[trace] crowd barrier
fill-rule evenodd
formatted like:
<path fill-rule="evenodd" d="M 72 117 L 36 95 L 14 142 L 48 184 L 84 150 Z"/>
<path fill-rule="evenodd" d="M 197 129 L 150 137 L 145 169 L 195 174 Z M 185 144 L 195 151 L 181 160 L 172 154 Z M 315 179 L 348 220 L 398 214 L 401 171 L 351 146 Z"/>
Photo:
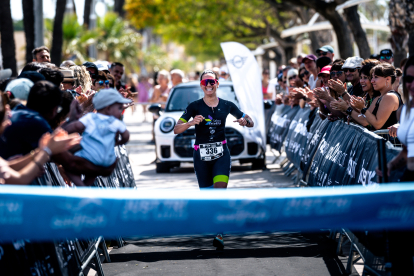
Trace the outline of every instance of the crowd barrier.
<path fill-rule="evenodd" d="M 339 186 L 350 185 L 377 186 L 377 177 L 375 167 L 385 167 L 386 163 L 397 155 L 401 149 L 398 140 L 388 136 L 388 130 L 380 130 L 373 133 L 358 125 L 341 121 L 332 122 L 327 119 L 322 120 L 319 115 L 317 109 L 311 111 L 307 108 L 301 109 L 297 107 L 283 106 L 283 112 L 278 116 L 273 116 L 268 135 L 271 147 L 280 152 L 285 152 L 288 161 L 284 167 L 285 174 L 289 176 L 292 171 L 297 170 L 297 179 L 301 178 L 301 183 L 307 186 Z M 384 256 L 379 256 L 372 253 L 372 244 L 381 243 L 385 248 L 385 237 L 376 232 L 350 227 L 344 227 L 339 230 L 332 230 L 331 237 L 338 241 L 338 254 L 340 253 L 344 241 L 350 243 L 348 262 L 346 269 L 347 273 L 355 273 L 353 264 L 361 257 L 364 261 L 365 270 L 375 275 L 387 275 L 387 265 Z M 391 172 L 388 182 L 398 182 L 406 168 Z M 377 145 L 382 145 L 383 149 L 380 154 Z M 346 215 L 341 215 L 340 219 L 347 220 Z M 355 208 L 354 212 L 361 212 L 361 208 Z M 383 160 L 383 164 L 378 165 L 379 160 Z M 389 140 L 384 144 L 381 140 Z M 327 229 L 337 229 L 332 226 Z M 372 239 L 376 242 L 366 242 Z M 355 215 L 350 215 L 351 219 Z"/>
<path fill-rule="evenodd" d="M 29 225 L 21 225 L 20 211 L 27 207 L 27 203 L 21 205 L 18 196 L 12 200 L 6 199 L 1 186 L 0 191 L 0 230 L 9 223 L 25 227 L 27 231 L 32 233 L 31 237 L 10 238 L 0 233 L 0 271 L 5 272 L 5 275 L 82 275 L 87 266 L 97 271 L 98 276 L 104 275 L 101 264 L 100 253 L 106 262 L 110 262 L 109 256 L 106 245 L 101 233 L 85 236 L 76 234 L 71 236 L 61 235 L 59 237 L 43 235 L 44 230 L 49 225 L 40 219 L 46 210 L 55 207 L 47 206 L 46 202 L 38 201 L 32 212 L 37 214 Z M 116 146 L 115 151 L 118 160 L 117 165 L 110 177 L 98 177 L 93 185 L 99 188 L 135 188 L 135 181 L 125 146 Z M 80 194 L 84 189 L 70 189 L 61 176 L 55 163 L 45 163 L 45 174 L 31 182 L 31 186 L 19 187 L 24 190 L 36 189 L 44 190 L 48 187 L 58 189 L 61 195 L 61 203 L 65 204 L 63 199 L 73 190 L 79 190 Z M 117 235 L 107 235 L 119 247 L 123 246 L 123 240 Z M 32 228 L 36 223 L 38 228 Z"/>

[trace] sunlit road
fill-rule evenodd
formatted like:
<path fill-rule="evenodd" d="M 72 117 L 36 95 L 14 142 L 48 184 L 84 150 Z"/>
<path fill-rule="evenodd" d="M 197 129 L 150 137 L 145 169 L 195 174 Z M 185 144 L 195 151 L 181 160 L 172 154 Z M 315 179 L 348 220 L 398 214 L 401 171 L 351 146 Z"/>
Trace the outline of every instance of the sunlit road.
<path fill-rule="evenodd" d="M 159 275 L 163 274 L 174 275 L 296 275 L 342 275 L 343 267 L 341 260 L 335 258 L 335 248 L 326 237 L 325 232 L 311 234 L 297 233 L 269 233 L 241 235 L 224 235 L 225 247 L 224 252 L 217 252 L 212 245 L 213 236 L 194 236 L 134 239 L 125 238 L 127 245 L 121 248 L 114 247 L 110 253 L 112 263 L 103 263 L 104 275 Z M 131 117 L 131 111 L 127 111 L 124 119 L 131 134 L 131 140 L 127 146 L 138 189 L 166 189 L 185 188 L 198 189 L 195 175 L 191 164 L 185 164 L 169 173 L 157 174 L 155 170 L 155 154 L 154 150 L 155 146 L 149 143 L 151 139 L 151 123 L 142 123 L 143 118 L 139 109 Z M 267 159 L 268 169 L 264 171 L 251 171 L 248 164 L 242 166 L 234 161 L 230 178 L 229 188 L 275 188 L 294 187 L 291 179 L 283 175 L 278 165 L 271 164 L 274 158 L 270 152 Z"/>

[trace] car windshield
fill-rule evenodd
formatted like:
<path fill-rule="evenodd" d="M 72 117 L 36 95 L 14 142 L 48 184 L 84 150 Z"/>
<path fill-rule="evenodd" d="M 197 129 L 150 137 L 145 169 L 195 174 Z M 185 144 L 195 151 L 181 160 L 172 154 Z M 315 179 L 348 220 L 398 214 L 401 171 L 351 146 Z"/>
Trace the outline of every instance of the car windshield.
<path fill-rule="evenodd" d="M 184 111 L 190 103 L 203 97 L 204 95 L 203 91 L 199 86 L 187 87 L 179 87 L 175 88 L 170 98 L 167 106 L 166 111 Z M 236 95 L 234 91 L 233 86 L 222 86 L 217 89 L 217 96 L 222 99 L 230 101 L 236 104 L 236 106 L 240 108 Z"/>

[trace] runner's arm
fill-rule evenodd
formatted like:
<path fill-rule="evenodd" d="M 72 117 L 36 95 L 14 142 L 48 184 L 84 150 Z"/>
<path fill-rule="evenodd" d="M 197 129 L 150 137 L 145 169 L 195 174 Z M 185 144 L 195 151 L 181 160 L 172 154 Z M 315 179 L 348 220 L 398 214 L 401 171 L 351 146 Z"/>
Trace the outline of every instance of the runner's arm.
<path fill-rule="evenodd" d="M 184 122 L 185 119 L 181 118 L 180 118 L 174 128 L 174 134 L 178 134 L 182 133 L 190 127 L 200 123 L 204 120 L 204 117 L 202 115 L 198 115 L 194 117 L 194 119 L 188 122 Z"/>

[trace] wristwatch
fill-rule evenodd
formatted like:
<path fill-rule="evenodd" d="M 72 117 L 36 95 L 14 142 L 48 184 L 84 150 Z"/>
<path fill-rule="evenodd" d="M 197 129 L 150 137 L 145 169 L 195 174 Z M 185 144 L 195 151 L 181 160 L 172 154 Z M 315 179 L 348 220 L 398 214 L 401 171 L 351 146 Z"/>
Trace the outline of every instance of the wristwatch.
<path fill-rule="evenodd" d="M 353 108 L 352 107 L 348 107 L 347 111 L 346 109 L 346 114 L 351 115 L 353 110 Z"/>
<path fill-rule="evenodd" d="M 368 109 L 369 108 L 364 108 L 361 110 L 361 114 L 365 114 Z"/>

